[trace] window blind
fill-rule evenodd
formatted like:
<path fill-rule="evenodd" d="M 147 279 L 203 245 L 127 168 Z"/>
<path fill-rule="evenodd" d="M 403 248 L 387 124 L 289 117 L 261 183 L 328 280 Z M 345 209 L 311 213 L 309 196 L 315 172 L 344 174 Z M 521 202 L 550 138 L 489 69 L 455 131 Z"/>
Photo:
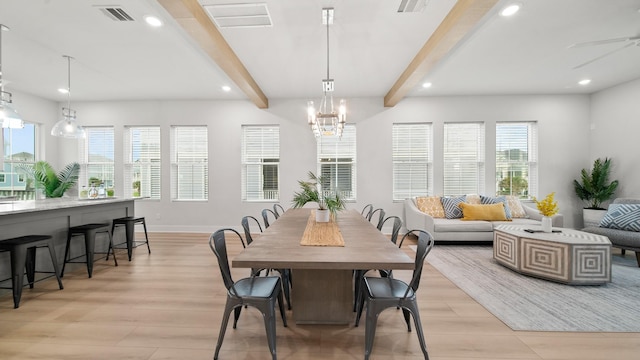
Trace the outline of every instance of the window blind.
<path fill-rule="evenodd" d="M 160 126 L 147 126 L 145 127 L 127 127 L 125 133 L 125 142 L 126 146 L 125 155 L 125 171 L 124 178 L 125 186 L 124 193 L 128 196 L 142 196 L 154 199 L 161 199 L 161 159 Z"/>
<path fill-rule="evenodd" d="M 496 125 L 496 193 L 499 195 L 515 195 L 521 198 L 529 198 L 537 193 L 537 122 L 498 122 Z"/>
<path fill-rule="evenodd" d="M 484 192 L 484 124 L 480 123 L 444 123 L 444 195 L 451 196 L 469 194 L 478 194 Z"/>
<path fill-rule="evenodd" d="M 279 181 L 278 177 L 279 171 L 279 126 L 262 126 L 246 125 L 242 127 L 242 178 L 241 182 L 242 190 L 242 200 L 248 201 L 265 200 L 279 200 Z"/>
<path fill-rule="evenodd" d="M 0 196 L 10 196 L 15 197 L 20 200 L 31 200 L 35 199 L 35 189 L 32 181 L 28 181 L 24 173 L 19 168 L 21 164 L 28 165 L 33 165 L 36 160 L 35 156 L 37 143 L 36 138 L 39 128 L 36 124 L 25 122 L 23 128 L 5 128 L 0 135 Z"/>
<path fill-rule="evenodd" d="M 114 187 L 114 127 L 85 127 L 86 137 L 79 142 L 81 157 L 83 160 L 80 164 L 80 174 L 78 184 L 80 187 L 85 186 L 90 186 L 92 182 L 98 185 L 102 183 L 107 187 Z"/>
<path fill-rule="evenodd" d="M 348 124 L 344 127 L 342 138 L 335 136 L 321 136 L 317 142 L 317 153 L 318 169 L 317 174 L 328 179 L 328 183 L 324 184 L 323 191 L 337 191 L 340 196 L 346 200 L 356 200 L 356 128 L 354 124 Z"/>
<path fill-rule="evenodd" d="M 392 133 L 393 190 L 393 200 L 401 200 L 415 196 L 424 196 L 430 194 L 433 185 L 432 156 L 433 149 L 432 138 L 432 124 L 422 123 L 414 124 L 393 124 Z"/>
<path fill-rule="evenodd" d="M 208 134 L 206 126 L 173 126 L 171 129 L 171 196 L 172 200 L 208 200 Z"/>

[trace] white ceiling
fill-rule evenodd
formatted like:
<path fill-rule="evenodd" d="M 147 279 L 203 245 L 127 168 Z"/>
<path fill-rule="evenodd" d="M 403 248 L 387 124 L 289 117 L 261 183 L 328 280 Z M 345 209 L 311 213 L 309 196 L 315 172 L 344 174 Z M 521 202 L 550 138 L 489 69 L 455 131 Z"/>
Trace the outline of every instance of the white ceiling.
<path fill-rule="evenodd" d="M 25 92 L 56 101 L 67 99 L 56 90 L 67 86 L 67 64 L 62 55 L 71 55 L 71 100 L 209 99 L 246 99 L 245 95 L 155 0 L 122 0 L 107 4 L 123 8 L 136 21 L 116 22 L 106 17 L 97 6 L 105 4 L 104 0 L 1 0 L 0 5 L 0 23 L 12 29 L 2 33 L 2 67 L 6 90 Z M 474 31 L 425 77 L 434 85 L 427 90 L 418 85 L 408 96 L 507 94 L 554 94 L 589 93 L 640 77 L 640 46 L 631 46 L 578 69 L 574 67 L 627 44 L 622 42 L 573 48 L 567 47 L 574 43 L 640 35 L 640 0 L 516 0 L 523 5 L 521 11 L 511 18 L 500 17 L 496 13 L 510 1 L 501 0 Z M 335 24 L 330 27 L 330 76 L 335 79 L 337 97 L 384 97 L 454 4 L 456 0 L 429 0 L 425 9 L 418 13 L 397 13 L 400 0 L 200 0 L 201 4 L 217 4 L 259 2 L 267 4 L 273 27 L 221 29 L 221 33 L 268 98 L 313 98 L 321 96 L 321 81 L 326 75 L 326 29 L 321 22 L 321 8 L 335 7 Z M 142 20 L 145 15 L 157 15 L 165 22 L 162 28 L 151 28 Z M 592 78 L 589 86 L 577 86 L 577 80 Z M 231 85 L 232 92 L 221 91 L 221 85 Z"/>

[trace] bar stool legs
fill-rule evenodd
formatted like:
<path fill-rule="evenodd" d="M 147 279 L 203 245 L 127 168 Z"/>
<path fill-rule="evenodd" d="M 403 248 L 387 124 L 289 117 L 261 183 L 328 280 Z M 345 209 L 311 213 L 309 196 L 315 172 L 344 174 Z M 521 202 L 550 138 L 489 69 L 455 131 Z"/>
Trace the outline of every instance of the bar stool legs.
<path fill-rule="evenodd" d="M 151 253 L 147 231 L 145 217 L 124 217 L 122 218 L 118 218 L 113 220 L 111 231 L 113 235 L 117 226 L 125 226 L 126 245 L 127 249 L 128 259 L 130 262 L 132 258 L 133 247 L 134 248 L 143 244 L 146 244 L 148 249 L 148 253 Z M 145 241 L 135 241 L 134 226 L 137 224 L 142 224 L 144 229 Z M 116 244 L 116 245 L 121 245 L 125 243 Z M 108 253 L 107 258 L 108 260 Z"/>
<path fill-rule="evenodd" d="M 108 235 L 109 241 L 108 249 L 113 248 L 113 241 L 111 232 L 108 223 L 94 223 L 71 227 L 69 229 L 65 254 L 65 258 L 61 276 L 65 275 L 64 274 L 66 263 L 86 263 L 88 275 L 90 279 L 92 276 L 95 251 L 96 234 L 100 233 L 105 233 Z M 81 235 L 84 236 L 85 248 L 85 255 L 70 258 L 70 244 L 72 237 Z M 85 257 L 85 261 L 71 261 L 84 256 Z M 117 260 L 114 253 L 113 257 L 115 266 L 118 266 Z M 108 252 L 106 258 L 108 260 Z"/>

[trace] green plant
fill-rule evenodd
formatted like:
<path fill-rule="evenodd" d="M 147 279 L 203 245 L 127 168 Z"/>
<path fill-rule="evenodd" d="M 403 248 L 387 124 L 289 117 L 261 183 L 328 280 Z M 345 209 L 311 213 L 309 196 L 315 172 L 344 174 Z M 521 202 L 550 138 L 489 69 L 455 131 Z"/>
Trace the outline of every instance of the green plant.
<path fill-rule="evenodd" d="M 78 179 L 80 167 L 78 163 L 71 163 L 67 165 L 57 174 L 55 170 L 47 161 L 38 161 L 32 166 L 26 166 L 22 167 L 34 180 L 36 182 L 37 186 L 42 188 L 46 197 L 49 198 L 53 198 L 62 197 L 65 191 L 74 186 Z"/>
<path fill-rule="evenodd" d="M 330 190 L 322 190 L 325 179 L 323 176 L 318 177 L 311 171 L 308 173 L 309 181 L 298 180 L 301 190 L 293 194 L 292 208 L 299 208 L 310 202 L 315 202 L 318 204 L 318 208 L 322 210 L 328 209 L 333 214 L 345 208 L 345 204 L 343 200 L 336 191 Z"/>
<path fill-rule="evenodd" d="M 616 180 L 609 182 L 611 159 L 605 158 L 603 162 L 601 159 L 596 159 L 590 172 L 586 169 L 582 169 L 581 174 L 581 183 L 574 179 L 574 187 L 576 195 L 582 200 L 589 202 L 588 209 L 594 209 L 605 210 L 601 207 L 601 203 L 610 199 L 613 195 L 618 185 L 618 181 Z"/>

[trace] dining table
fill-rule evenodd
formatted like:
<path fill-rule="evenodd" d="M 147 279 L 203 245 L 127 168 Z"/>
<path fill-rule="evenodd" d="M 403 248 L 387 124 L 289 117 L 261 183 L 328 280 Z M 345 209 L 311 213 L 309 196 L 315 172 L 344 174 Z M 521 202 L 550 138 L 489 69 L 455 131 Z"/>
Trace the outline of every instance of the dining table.
<path fill-rule="evenodd" d="M 315 222 L 314 210 L 307 208 L 288 209 L 239 254 L 232 259 L 232 267 L 242 268 L 290 269 L 292 283 L 291 294 L 293 319 L 298 324 L 348 324 L 354 320 L 353 304 L 354 300 L 354 270 L 387 269 L 398 269 L 413 270 L 415 261 L 410 257 L 356 210 L 344 210 L 336 213 L 328 227 L 333 226 L 333 231 L 326 231 L 327 225 Z M 313 234 L 315 241 L 313 245 L 303 244 Z"/>

